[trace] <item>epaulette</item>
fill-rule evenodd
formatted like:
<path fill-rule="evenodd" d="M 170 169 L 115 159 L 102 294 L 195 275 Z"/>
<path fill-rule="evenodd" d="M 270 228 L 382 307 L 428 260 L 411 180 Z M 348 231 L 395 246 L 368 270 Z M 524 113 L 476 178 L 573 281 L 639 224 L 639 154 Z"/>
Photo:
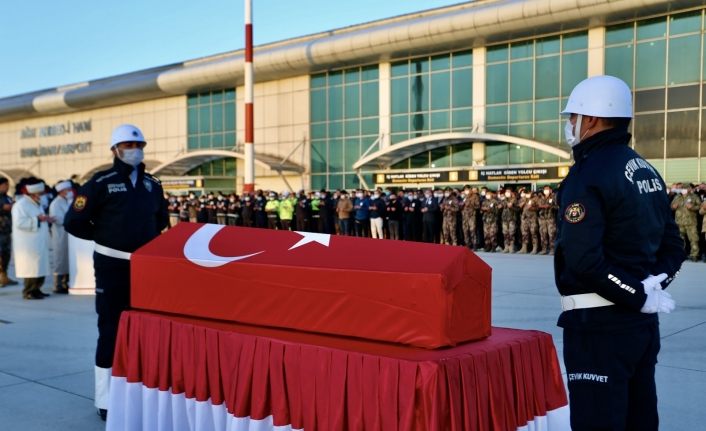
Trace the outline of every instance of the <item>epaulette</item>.
<path fill-rule="evenodd" d="M 146 172 L 144 173 L 144 177 L 150 180 L 156 184 L 159 185 L 161 185 L 161 181 L 157 178 L 154 176 Z"/>
<path fill-rule="evenodd" d="M 104 180 L 117 174 L 117 171 L 112 170 L 114 171 L 111 172 L 105 171 L 97 173 L 95 178 L 95 182 L 98 183 L 102 182 Z M 103 172 L 109 172 L 104 174 L 103 173 Z"/>

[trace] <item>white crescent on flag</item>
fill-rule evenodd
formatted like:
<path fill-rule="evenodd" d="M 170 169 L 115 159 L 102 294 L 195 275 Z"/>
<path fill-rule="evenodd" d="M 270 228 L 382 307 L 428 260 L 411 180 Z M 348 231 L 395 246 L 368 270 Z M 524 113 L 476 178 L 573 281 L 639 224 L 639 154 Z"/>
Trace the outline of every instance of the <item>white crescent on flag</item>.
<path fill-rule="evenodd" d="M 183 252 L 185 257 L 191 262 L 199 266 L 212 268 L 219 267 L 231 262 L 248 258 L 264 252 L 264 250 L 254 253 L 236 256 L 222 256 L 214 254 L 210 251 L 209 246 L 211 239 L 225 226 L 214 224 L 205 224 L 190 236 L 184 246 Z"/>
<path fill-rule="evenodd" d="M 294 231 L 303 237 L 300 240 L 288 249 L 289 250 L 295 249 L 308 243 L 315 242 L 319 243 L 327 247 L 329 246 L 330 238 L 330 234 L 313 233 L 309 232 Z"/>

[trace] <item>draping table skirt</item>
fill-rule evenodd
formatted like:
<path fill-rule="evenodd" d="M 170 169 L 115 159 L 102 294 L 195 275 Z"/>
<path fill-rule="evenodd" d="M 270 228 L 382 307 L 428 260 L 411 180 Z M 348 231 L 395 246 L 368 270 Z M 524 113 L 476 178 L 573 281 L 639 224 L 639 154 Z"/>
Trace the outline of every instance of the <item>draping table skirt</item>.
<path fill-rule="evenodd" d="M 550 336 L 543 332 L 495 328 L 488 339 L 447 349 L 425 350 L 394 345 L 186 318 L 139 311 L 129 311 L 122 314 L 114 361 L 107 429 L 111 431 L 160 430 L 464 430 L 568 430 L 568 405 L 555 350 Z"/>

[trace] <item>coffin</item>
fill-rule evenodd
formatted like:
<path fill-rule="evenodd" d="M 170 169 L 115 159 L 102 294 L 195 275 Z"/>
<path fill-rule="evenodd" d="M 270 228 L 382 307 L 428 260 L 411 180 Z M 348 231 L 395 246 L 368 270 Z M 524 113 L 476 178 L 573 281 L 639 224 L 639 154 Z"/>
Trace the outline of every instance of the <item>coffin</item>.
<path fill-rule="evenodd" d="M 271 327 L 282 328 L 397 343 L 432 349 L 490 336 L 491 268 L 465 247 L 461 247 L 388 240 L 379 240 L 311 233 L 232 227 L 208 224 L 181 223 L 135 252 L 131 258 L 131 304 L 133 308 Z"/>

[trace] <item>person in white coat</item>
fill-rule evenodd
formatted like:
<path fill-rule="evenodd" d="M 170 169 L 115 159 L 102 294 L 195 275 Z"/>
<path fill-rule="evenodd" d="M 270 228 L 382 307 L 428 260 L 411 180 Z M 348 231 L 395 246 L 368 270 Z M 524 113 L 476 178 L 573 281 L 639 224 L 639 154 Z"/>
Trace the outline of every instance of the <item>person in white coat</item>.
<path fill-rule="evenodd" d="M 70 207 L 73 197 L 72 183 L 69 181 L 63 181 L 58 183 L 55 187 L 58 194 L 49 207 L 49 214 L 54 220 L 51 226 L 52 267 L 54 278 L 54 293 L 68 294 L 69 270 L 68 241 L 68 235 L 64 228 L 64 218 Z"/>
<path fill-rule="evenodd" d="M 42 299 L 47 295 L 40 290 L 46 276 L 50 274 L 49 261 L 49 223 L 53 221 L 53 218 L 45 214 L 40 204 L 41 198 L 45 191 L 45 185 L 42 181 L 31 183 L 26 185 L 25 197 L 17 202 L 12 209 L 12 238 L 16 276 L 24 279 L 23 299 Z"/>

